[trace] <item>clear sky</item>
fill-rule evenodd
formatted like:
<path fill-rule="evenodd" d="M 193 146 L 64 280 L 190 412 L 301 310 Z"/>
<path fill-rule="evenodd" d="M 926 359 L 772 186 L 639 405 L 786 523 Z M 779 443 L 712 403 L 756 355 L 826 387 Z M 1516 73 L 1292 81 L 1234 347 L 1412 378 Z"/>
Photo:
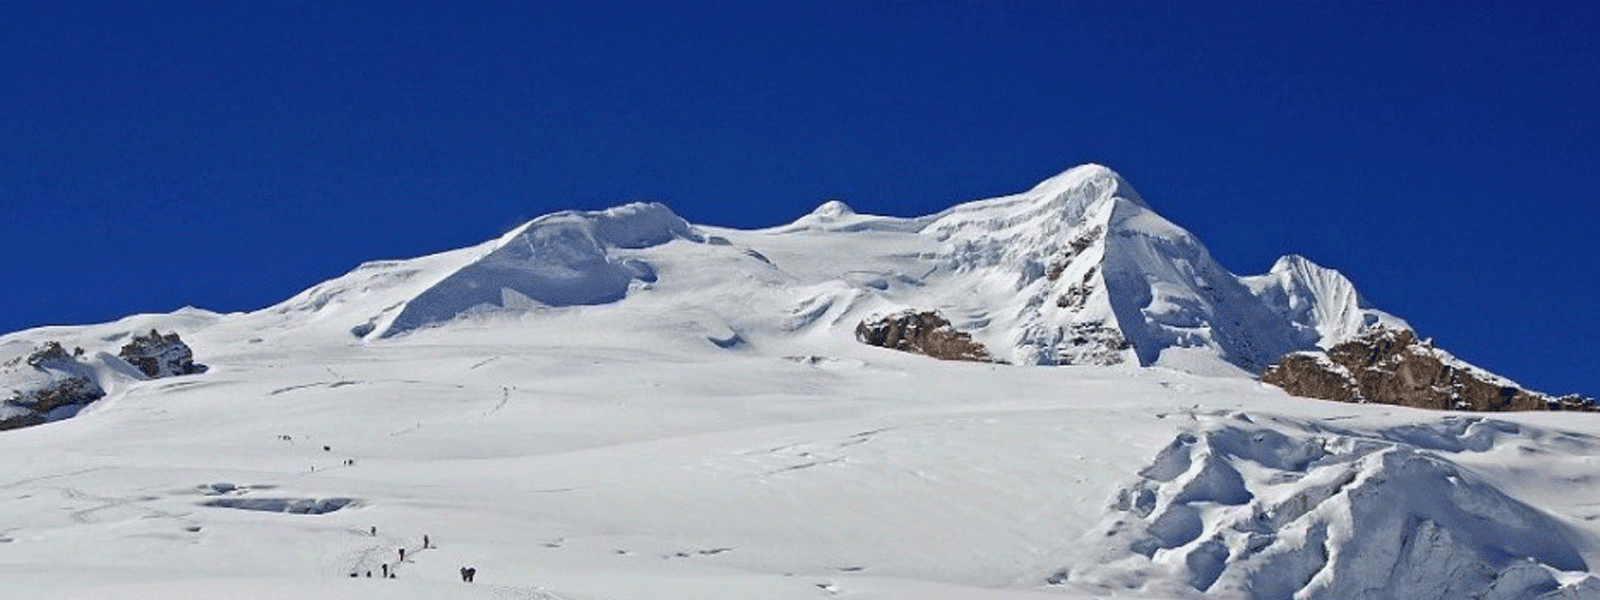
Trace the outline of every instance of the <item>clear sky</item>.
<path fill-rule="evenodd" d="M 829 198 L 842 198 L 861 212 L 909 216 L 1019 190 L 1077 163 L 1100 162 L 1121 171 L 1157 211 L 1197 234 L 1225 266 L 1242 275 L 1264 272 L 1279 254 L 1298 253 L 1347 273 L 1373 301 L 1458 355 L 1542 390 L 1600 395 L 1600 281 L 1592 241 L 1600 189 L 1600 11 L 1594 3 L 1217 3 L 988 1 L 605 2 L 341 1 L 21 2 L 0 3 L 0 257 L 0 330 L 93 322 L 193 305 L 224 312 L 260 309 L 367 260 L 410 257 L 481 242 L 546 211 L 663 200 L 691 222 L 748 228 L 788 222 Z"/>

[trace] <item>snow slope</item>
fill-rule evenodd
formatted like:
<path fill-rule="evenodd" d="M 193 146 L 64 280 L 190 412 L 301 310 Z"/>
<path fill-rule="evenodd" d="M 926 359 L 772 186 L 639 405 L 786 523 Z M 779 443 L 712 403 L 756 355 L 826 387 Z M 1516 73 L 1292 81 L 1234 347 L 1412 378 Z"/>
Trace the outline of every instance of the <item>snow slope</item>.
<path fill-rule="evenodd" d="M 1244 283 L 1278 313 L 1287 316 L 1297 330 L 1314 333 L 1318 346 L 1325 349 L 1344 341 L 1349 341 L 1377 328 L 1407 330 L 1411 327 L 1402 320 L 1374 308 L 1356 289 L 1351 281 L 1336 271 L 1320 266 L 1301 256 L 1289 255 L 1280 258 L 1266 275 L 1243 278 Z"/>
<path fill-rule="evenodd" d="M 573 307 L 615 304 L 645 311 L 697 314 L 696 325 L 747 342 L 809 334 L 848 337 L 861 320 L 908 309 L 937 311 L 1004 361 L 1022 364 L 1158 364 L 1197 373 L 1253 375 L 1287 352 L 1331 346 L 1378 326 L 1403 327 L 1404 322 L 1368 306 L 1345 277 L 1298 257 L 1284 257 L 1269 275 L 1239 278 L 1214 261 L 1200 241 L 1154 212 L 1124 179 L 1103 166 L 1084 165 L 1057 175 L 1022 193 L 967 203 L 922 218 L 861 215 L 833 200 L 788 225 L 753 232 L 689 225 L 664 205 L 639 203 L 593 212 L 571 211 L 544 216 L 477 247 L 411 260 L 372 262 L 324 283 L 268 311 L 297 335 L 378 340 L 465 320 L 515 319 Z M 239 322 L 261 323 L 268 317 L 253 313 Z"/>
<path fill-rule="evenodd" d="M 1364 305 L 1342 277 L 1299 260 L 1260 278 L 1238 279 L 1214 263 L 1197 239 L 1156 215 L 1114 172 L 1093 166 L 1071 170 L 1029 191 L 914 219 L 861 215 L 832 203 L 790 225 L 755 232 L 687 225 L 659 204 L 547 216 L 480 246 L 417 259 L 370 263 L 266 310 L 226 315 L 189 310 L 87 326 L 37 329 L 0 336 L 1 361 L 49 340 L 106 352 L 131 332 L 179 331 L 208 373 L 155 380 L 124 378 L 75 418 L 0 434 L 0 590 L 35 598 L 278 598 L 867 599 L 1600 597 L 1599 421 L 1586 414 L 1467 415 L 1301 400 L 1241 376 L 1274 347 L 1310 348 L 1391 318 Z M 1056 367 L 948 362 L 861 345 L 849 333 L 863 317 L 905 308 L 934 309 L 1014 363 L 1086 363 Z M 460 583 L 457 568 L 477 566 L 477 583 Z"/>

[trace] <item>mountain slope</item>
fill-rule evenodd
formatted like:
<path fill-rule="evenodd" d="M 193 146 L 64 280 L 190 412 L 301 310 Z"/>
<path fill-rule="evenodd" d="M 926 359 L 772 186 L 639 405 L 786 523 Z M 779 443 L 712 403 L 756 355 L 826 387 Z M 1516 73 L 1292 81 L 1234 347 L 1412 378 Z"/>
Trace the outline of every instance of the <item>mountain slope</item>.
<path fill-rule="evenodd" d="M 1198 238 L 1159 215 L 1119 174 L 1099 165 L 1082 165 L 1052 177 L 1025 192 L 958 205 L 934 215 L 908 219 L 858 214 L 840 201 L 831 201 L 788 225 L 752 232 L 688 224 L 662 204 L 640 203 L 599 211 L 548 214 L 479 246 L 416 259 L 369 263 L 263 312 L 227 317 L 227 327 L 281 332 L 311 342 L 379 340 L 459 323 L 538 319 L 582 306 L 614 306 L 659 316 L 651 326 L 674 328 L 726 346 L 754 343 L 796 347 L 853 339 L 859 327 L 895 314 L 928 314 L 982 349 L 967 354 L 1018 364 L 1159 366 L 1197 373 L 1255 376 L 1286 354 L 1331 347 L 1378 330 L 1407 330 L 1405 322 L 1369 305 L 1346 277 L 1295 255 L 1282 258 L 1264 276 L 1238 277 L 1216 262 Z"/>
<path fill-rule="evenodd" d="M 1325 349 L 1378 329 L 1409 330 L 1410 326 L 1402 320 L 1372 307 L 1350 280 L 1338 272 L 1319 265 L 1297 254 L 1280 258 L 1266 275 L 1243 278 L 1242 282 L 1278 313 L 1285 316 L 1296 329 L 1314 333 L 1318 346 Z"/>
<path fill-rule="evenodd" d="M 579 307 L 527 320 L 464 321 L 376 341 L 316 345 L 275 330 L 229 339 L 216 327 L 185 335 L 210 370 L 204 374 L 126 383 L 73 419 L 0 434 L 0 539 L 0 589 L 27 589 L 38 598 L 204 597 L 437 598 L 547 597 L 640 600 L 708 598 L 1011 599 L 1048 597 L 1261 598 L 1345 598 L 1396 564 L 1426 582 L 1466 569 L 1456 592 L 1524 582 L 1520 590 L 1577 594 L 1600 559 L 1600 529 L 1587 481 L 1600 477 L 1600 423 L 1547 412 L 1490 420 L 1386 407 L 1298 401 L 1247 379 L 1194 376 L 1166 369 L 1016 366 L 945 362 L 844 342 L 815 341 L 806 355 L 757 341 L 728 350 L 706 340 L 687 314 L 670 327 L 653 315 L 616 304 Z M 1456 561 L 1427 561 L 1419 543 L 1379 545 L 1391 526 L 1463 551 Z M 1143 490 L 1157 500 L 1143 516 L 1116 507 Z M 1449 510 L 1431 499 L 1452 476 L 1462 481 Z M 347 577 L 397 567 L 396 583 Z M 477 588 L 456 582 L 456 568 L 479 568 Z M 1295 577 L 1273 557 L 1297 557 Z M 438 548 L 419 549 L 425 533 Z"/>
<path fill-rule="evenodd" d="M 120 364 L 110 352 L 147 330 L 177 331 L 209 370 L 160 379 L 56 363 L 14 373 L 22 386 L 85 372 L 106 394 L 72 418 L 0 434 L 0 586 L 43 598 L 195 597 L 680 599 L 1143 598 L 1600 598 L 1600 519 L 1589 484 L 1600 479 L 1600 423 L 1586 414 L 1516 413 L 1493 419 L 1396 407 L 1295 400 L 1252 377 L 1278 354 L 1331 352 L 1405 326 L 1367 304 L 1343 275 L 1291 256 L 1256 278 L 1231 275 L 1191 234 L 1162 218 L 1113 171 L 1092 165 L 1070 170 L 1026 191 L 915 218 L 863 215 L 833 201 L 790 224 L 752 232 L 689 224 L 658 203 L 545 216 L 479 246 L 413 259 L 372 262 L 261 311 L 225 315 L 190 309 L 96 325 L 29 330 L 0 336 L 0 361 L 23 365 L 39 347 L 85 348 L 83 364 Z M 948 337 L 966 362 L 940 361 L 857 342 L 864 321 L 909 314 Z M 897 348 L 933 351 L 885 331 Z M 477 583 L 459 582 L 462 566 L 478 567 Z"/>

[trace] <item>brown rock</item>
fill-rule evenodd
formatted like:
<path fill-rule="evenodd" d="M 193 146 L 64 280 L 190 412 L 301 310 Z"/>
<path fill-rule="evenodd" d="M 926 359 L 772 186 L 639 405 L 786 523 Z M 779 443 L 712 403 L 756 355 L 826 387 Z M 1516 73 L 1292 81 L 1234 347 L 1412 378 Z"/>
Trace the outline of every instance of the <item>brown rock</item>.
<path fill-rule="evenodd" d="M 1353 402 L 1365 401 L 1358 384 L 1343 368 L 1330 363 L 1325 355 L 1318 353 L 1304 352 L 1286 355 L 1264 373 L 1260 380 L 1282 388 L 1290 394 L 1302 397 Z"/>
<path fill-rule="evenodd" d="M 0 418 L 0 431 L 28 427 L 44 423 L 46 420 L 42 414 L 36 413 L 26 413 L 3 418 Z"/>
<path fill-rule="evenodd" d="M 955 330 L 947 320 L 934 311 L 912 311 L 908 310 L 870 322 L 862 321 L 856 329 L 857 340 L 866 344 L 930 356 L 938 359 L 989 362 L 994 361 L 985 347 L 971 339 L 970 334 Z"/>
<path fill-rule="evenodd" d="M 19 393 L 7 402 L 45 414 L 61 407 L 76 404 L 86 404 L 104 397 L 105 393 L 98 384 L 85 376 L 71 376 L 56 381 L 50 385 L 33 390 L 25 394 Z"/>
<path fill-rule="evenodd" d="M 58 341 L 46 341 L 27 356 L 26 362 L 29 366 L 40 369 L 46 368 L 46 366 L 57 361 L 70 360 L 72 357 Z"/>
<path fill-rule="evenodd" d="M 149 377 L 155 378 L 202 373 L 208 370 L 206 366 L 194 362 L 192 350 L 179 338 L 178 333 L 162 334 L 153 329 L 145 336 L 135 336 L 119 350 L 119 356 Z"/>
<path fill-rule="evenodd" d="M 94 380 L 87 368 L 57 342 L 47 341 L 25 357 L 27 366 L 44 376 L 33 381 L 22 389 L 14 389 L 4 401 L 4 417 L 0 417 L 0 430 L 26 427 L 46 422 L 49 415 L 58 409 L 74 405 L 84 405 L 104 397 L 105 392 Z M 7 361 L 5 368 L 16 368 L 19 360 Z"/>
<path fill-rule="evenodd" d="M 1479 411 L 1567 410 L 1596 411 L 1597 406 L 1592 400 L 1573 395 L 1556 398 L 1524 389 L 1458 360 L 1424 342 L 1419 342 L 1411 331 L 1379 330 L 1321 352 L 1301 352 L 1287 355 L 1266 370 L 1260 379 L 1297 396 L 1349 402 L 1368 402 L 1421 408 Z"/>
<path fill-rule="evenodd" d="M 1079 235 L 1069 242 L 1070 249 L 1064 252 L 1048 266 L 1046 276 L 1049 280 L 1054 281 L 1058 279 L 1070 263 L 1072 259 L 1092 245 L 1103 235 L 1104 229 L 1099 225 Z"/>

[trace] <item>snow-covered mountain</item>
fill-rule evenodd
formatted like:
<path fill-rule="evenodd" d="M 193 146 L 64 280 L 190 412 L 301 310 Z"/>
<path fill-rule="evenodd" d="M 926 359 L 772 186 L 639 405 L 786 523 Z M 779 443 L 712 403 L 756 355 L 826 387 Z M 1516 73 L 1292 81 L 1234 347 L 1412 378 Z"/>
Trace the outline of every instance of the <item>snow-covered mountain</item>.
<path fill-rule="evenodd" d="M 787 225 L 750 231 L 689 224 L 660 203 L 550 214 L 477 246 L 414 259 L 371 262 L 261 311 L 224 315 L 191 308 L 96 325 L 42 328 L 0 336 L 0 390 L 37 390 L 82 378 L 103 398 L 30 419 L 76 417 L 0 434 L 0 589 L 40 598 L 296 597 L 319 598 L 895 599 L 900 598 L 1600 598 L 1600 513 L 1591 497 L 1600 473 L 1600 422 L 1591 414 L 1523 413 L 1483 416 L 1293 398 L 1254 378 L 1287 353 L 1319 365 L 1409 327 L 1367 303 L 1346 277 L 1296 256 L 1282 258 L 1268 274 L 1239 278 L 1217 263 L 1193 235 L 1163 218 L 1110 169 L 1087 164 L 1021 193 L 963 204 L 918 219 L 863 215 L 834 200 Z M 860 343 L 858 335 L 902 349 L 967 359 L 946 362 Z M 134 368 L 148 357 L 209 367 Z M 475 583 L 459 581 L 464 566 L 479 568 Z M 1351 374 L 1356 388 L 1378 375 Z M 184 350 L 163 345 L 178 331 Z"/>
<path fill-rule="evenodd" d="M 357 338 L 380 339 L 463 320 L 536 314 L 560 307 L 615 304 L 646 309 L 663 304 L 691 305 L 717 328 L 728 327 L 769 341 L 812 330 L 849 333 L 863 318 L 904 309 L 935 310 L 1006 362 L 1025 364 L 1129 364 L 1170 366 L 1195 372 L 1260 371 L 1287 352 L 1331 346 L 1379 326 L 1405 328 L 1404 322 L 1367 305 L 1346 278 L 1300 257 L 1284 257 L 1268 275 L 1240 279 L 1215 262 L 1197 238 L 1153 212 L 1125 180 L 1104 166 L 1086 165 L 1060 174 L 1023 193 L 959 205 L 936 215 L 908 219 L 857 214 L 840 201 L 831 201 L 789 225 L 754 232 L 692 226 L 660 204 L 634 204 L 596 212 L 563 212 L 540 218 L 480 247 L 415 260 L 374 263 L 308 291 L 273 310 L 277 313 L 337 322 Z"/>

